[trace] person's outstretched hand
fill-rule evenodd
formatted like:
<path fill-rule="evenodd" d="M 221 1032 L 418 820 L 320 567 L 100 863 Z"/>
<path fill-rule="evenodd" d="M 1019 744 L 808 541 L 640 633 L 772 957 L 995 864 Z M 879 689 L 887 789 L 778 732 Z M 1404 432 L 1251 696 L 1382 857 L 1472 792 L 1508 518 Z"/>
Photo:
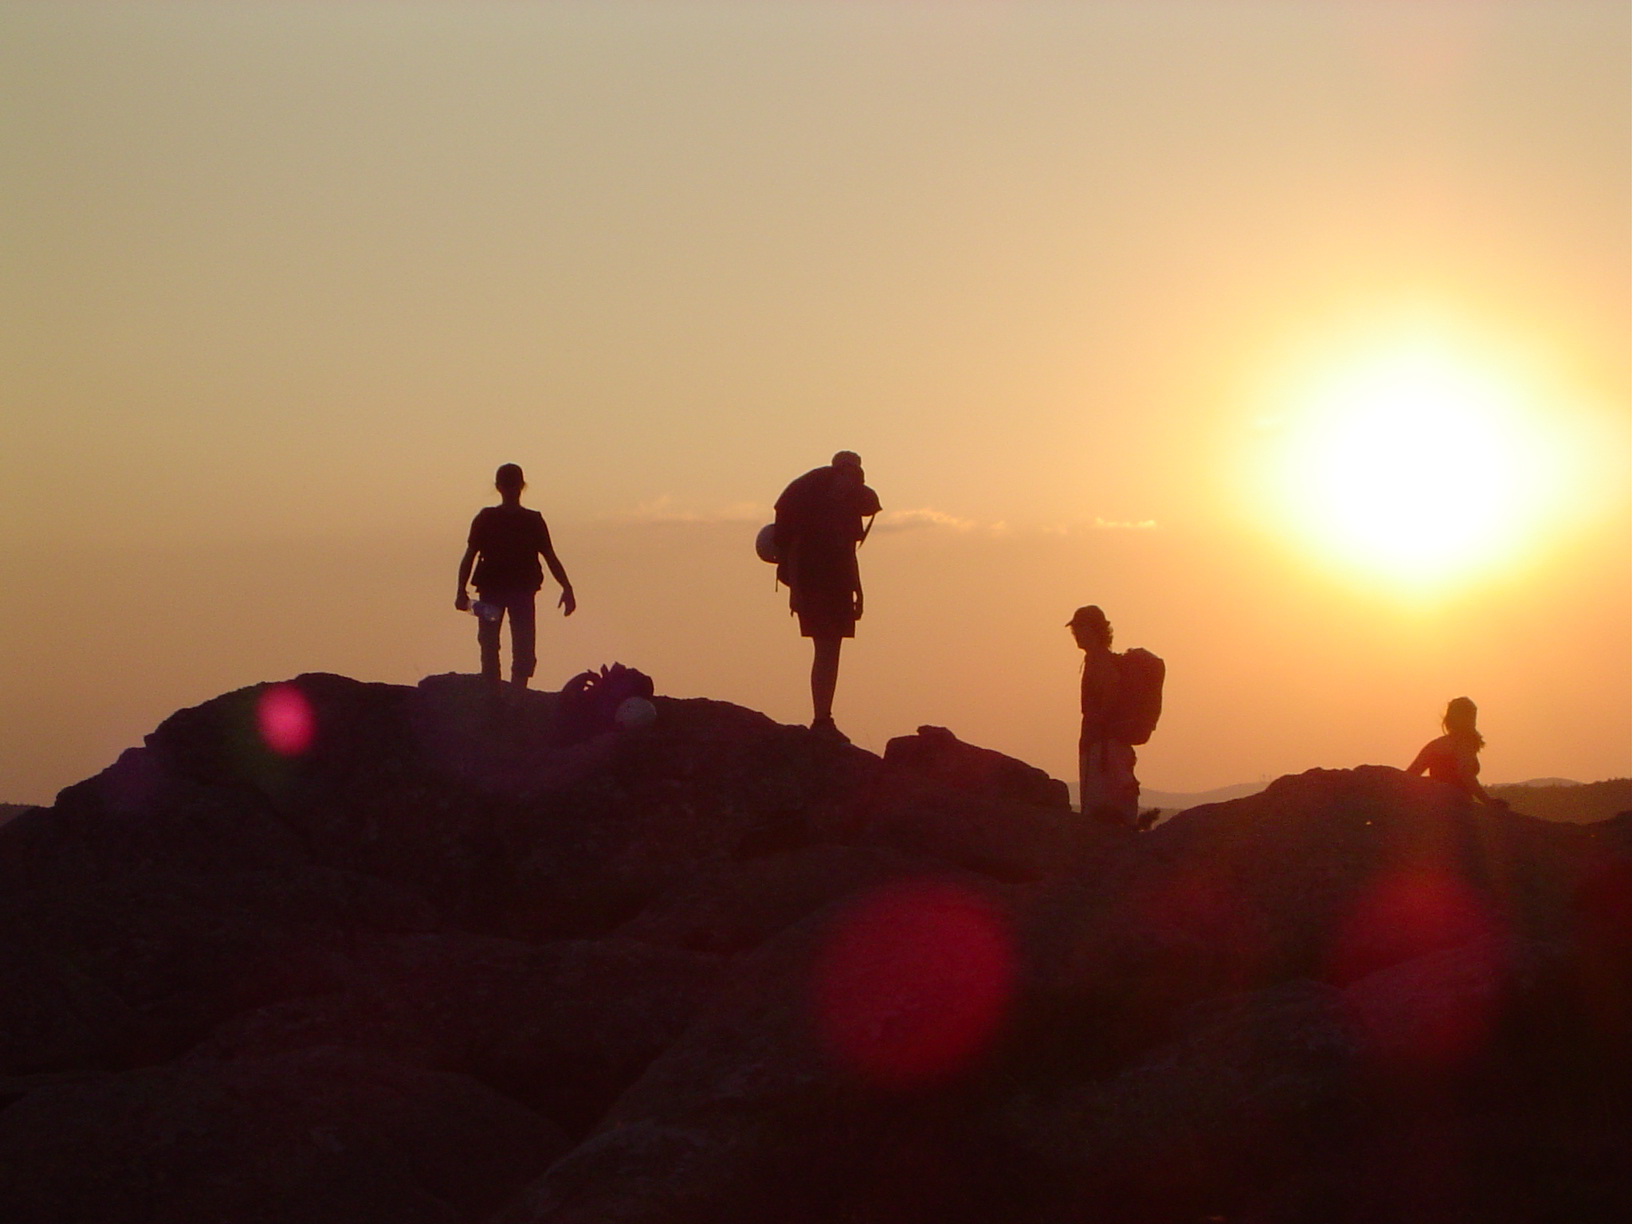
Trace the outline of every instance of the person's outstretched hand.
<path fill-rule="evenodd" d="M 454 604 L 456 610 L 460 612 L 465 612 L 469 610 L 470 606 L 470 599 L 468 593 L 464 591 L 460 591 L 456 596 Z"/>
<path fill-rule="evenodd" d="M 564 587 L 557 605 L 564 609 L 563 615 L 570 617 L 576 609 L 576 600 L 572 587 Z"/>

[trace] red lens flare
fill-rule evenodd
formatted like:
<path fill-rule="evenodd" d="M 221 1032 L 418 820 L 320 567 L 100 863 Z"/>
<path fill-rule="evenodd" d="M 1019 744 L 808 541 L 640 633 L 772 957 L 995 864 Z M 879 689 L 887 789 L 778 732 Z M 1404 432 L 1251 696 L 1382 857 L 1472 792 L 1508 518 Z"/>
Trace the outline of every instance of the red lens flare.
<path fill-rule="evenodd" d="M 1504 925 L 1492 908 L 1455 875 L 1439 872 L 1406 872 L 1379 880 L 1362 897 L 1341 928 L 1328 965 L 1328 977 L 1350 984 L 1346 993 L 1351 1022 L 1368 1053 L 1382 1062 L 1424 1070 L 1461 1064 L 1485 1046 L 1501 1004 L 1508 968 Z"/>
<path fill-rule="evenodd" d="M 1457 876 L 1443 871 L 1419 870 L 1386 875 L 1361 892 L 1355 905 L 1340 926 L 1326 968 L 1327 978 L 1343 985 L 1376 971 L 1427 954 L 1499 935 L 1501 924 L 1488 905 Z"/>
<path fill-rule="evenodd" d="M 256 711 L 257 727 L 262 740 L 268 749 L 282 756 L 296 756 L 305 753 L 311 745 L 315 734 L 315 717 L 309 701 L 293 684 L 278 684 L 265 689 L 258 699 Z"/>
<path fill-rule="evenodd" d="M 990 903 L 967 890 L 946 884 L 922 883 L 889 888 L 857 903 L 842 917 L 817 962 L 814 993 L 819 1031 L 831 1056 L 847 1069 L 880 1086 L 905 1089 L 947 1079 L 970 1066 L 989 1046 L 1009 1008 L 1014 984 L 1014 953 L 1006 922 Z"/>

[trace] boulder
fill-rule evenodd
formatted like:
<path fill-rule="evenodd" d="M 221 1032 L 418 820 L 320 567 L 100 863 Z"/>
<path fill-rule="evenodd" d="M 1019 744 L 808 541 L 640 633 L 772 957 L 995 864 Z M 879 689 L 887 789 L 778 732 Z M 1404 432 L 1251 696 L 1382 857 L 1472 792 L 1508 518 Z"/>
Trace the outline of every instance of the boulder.
<path fill-rule="evenodd" d="M 404 1065 L 467 1075 L 540 1112 L 572 1133 L 582 1134 L 599 1120 L 613 1100 L 688 1027 L 719 976 L 717 961 L 709 956 L 621 941 L 571 941 L 540 946 L 454 933 L 376 939 L 357 949 L 344 992 L 291 1000 L 245 1014 L 224 1025 L 186 1057 L 190 1064 L 226 1063 L 322 1046 L 374 1051 Z"/>
<path fill-rule="evenodd" d="M 1082 821 L 1041 772 L 932 728 L 891 742 L 883 759 L 723 702 L 657 697 L 651 723 L 564 744 L 556 694 L 531 693 L 497 709 L 475 677 L 434 677 L 411 689 L 315 674 L 243 690 L 176 714 L 108 771 L 0 828 L 0 1218 L 27 1220 L 468 1220 L 673 1224 L 719 1220 L 1162 1221 L 1517 1217 L 1556 1202 L 1573 1219 L 1616 1219 L 1632 1071 L 1632 834 L 1629 818 L 1565 827 L 1471 805 L 1448 788 L 1383 767 L 1310 771 L 1243 799 L 1189 810 L 1145 836 Z M 1471 1197 L 1440 1175 L 1460 1168 L 1482 1187 Z M 1368 1161 L 1401 1173 L 1369 1183 Z"/>
<path fill-rule="evenodd" d="M 290 871 L 207 874 L 145 873 L 94 885 L 0 896 L 0 945 L 8 949 L 0 965 L 10 988 L 0 996 L 0 1073 L 134 1066 L 180 1053 L 228 1016 L 282 998 L 333 990 L 347 977 L 349 943 L 359 931 L 424 931 L 432 922 L 424 903 L 376 879 L 327 869 L 307 868 Z"/>
<path fill-rule="evenodd" d="M 0 1214 L 11 1224 L 220 1224 L 461 1224 L 483 1220 L 498 1203 L 548 1166 L 568 1145 L 562 1134 L 534 1113 L 465 1077 L 412 1069 L 357 1051 L 317 1049 L 217 1065 L 192 1064 L 135 1071 L 34 1091 L 0 1113 Z"/>
<path fill-rule="evenodd" d="M 1001 895 L 958 878 L 928 875 L 847 897 L 791 927 L 740 961 L 714 1002 L 614 1105 L 597 1130 L 499 1217 L 503 1224 L 772 1218 L 787 1219 L 875 1218 L 844 1215 L 862 1199 L 894 1202 L 903 1151 L 948 1127 L 957 1130 L 967 1111 L 959 1096 L 989 1071 L 1013 991 L 1009 914 Z M 939 1219 L 992 1218 L 960 1215 L 978 1201 L 965 1195 L 961 1208 L 940 1183 L 924 1188 L 942 1208 Z M 990 1197 L 977 1210 L 993 1210 Z"/>
<path fill-rule="evenodd" d="M 1070 804 L 1067 784 L 1024 762 L 995 751 L 966 744 L 945 727 L 921 725 L 915 735 L 892 738 L 887 744 L 883 760 L 887 770 L 915 774 L 964 793 L 1054 808 L 1068 808 Z"/>
<path fill-rule="evenodd" d="M 0 828 L 0 890 L 19 892 L 37 888 L 69 889 L 146 872 L 214 873 L 290 869 L 310 862 L 299 840 L 253 792 L 200 782 L 165 765 L 149 748 L 127 749 L 108 770 L 62 791 L 53 807 L 28 809 Z"/>
<path fill-rule="evenodd" d="M 1236 1204 L 1264 1181 L 1307 1158 L 1341 1122 L 1358 1054 L 1338 990 L 1309 981 L 1295 981 L 1267 989 L 1222 997 L 1196 1011 L 1184 1037 L 1150 1051 L 1139 1062 L 1101 1081 L 1031 1079 L 999 1106 L 1004 1133 L 1020 1161 L 1032 1170 L 1038 1198 L 1036 1219 L 1092 1218 L 1113 1223 L 1153 1220 L 1233 1219 Z"/>
<path fill-rule="evenodd" d="M 881 847 L 819 845 L 796 851 L 713 865 L 700 871 L 661 896 L 617 932 L 619 936 L 658 945 L 731 955 L 751 950 L 806 917 L 842 899 L 896 882 L 932 875 L 958 875 L 972 885 L 979 881 L 972 873 L 959 873 L 932 859 L 910 857 Z"/>

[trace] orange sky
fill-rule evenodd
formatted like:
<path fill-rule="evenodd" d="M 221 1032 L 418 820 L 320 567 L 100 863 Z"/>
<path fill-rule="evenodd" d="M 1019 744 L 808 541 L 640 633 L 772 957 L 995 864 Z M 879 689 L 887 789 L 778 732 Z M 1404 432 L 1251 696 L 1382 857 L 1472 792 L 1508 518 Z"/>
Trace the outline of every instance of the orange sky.
<path fill-rule="evenodd" d="M 0 350 L 0 800 L 35 801 L 105 764 L 174 708 L 247 683 L 321 669 L 395 682 L 474 666 L 473 623 L 448 607 L 464 530 L 498 462 L 522 462 L 580 592 L 580 615 L 543 625 L 540 683 L 613 658 L 646 668 L 665 692 L 718 696 L 801 721 L 808 656 L 750 543 L 784 482 L 844 446 L 861 452 L 890 515 L 862 554 L 870 610 L 844 660 L 839 723 L 870 748 L 928 721 L 1069 775 L 1077 655 L 1061 625 L 1079 602 L 1106 606 L 1123 645 L 1147 645 L 1169 660 L 1168 714 L 1141 761 L 1147 785 L 1188 791 L 1321 765 L 1408 760 L 1454 694 L 1480 703 L 1487 779 L 1632 774 L 1632 26 L 1621 3 L 881 4 L 0 4 L 0 292 L 7 318 Z M 1390 434 L 1311 449 L 1367 386 L 1401 340 L 1430 346 L 1468 394 L 1438 433 L 1440 403 L 1375 406 L 1439 501 L 1392 503 Z M 1465 514 L 1501 529 L 1408 569 L 1393 560 Z M 1368 565 L 1343 531 L 1393 523 Z"/>

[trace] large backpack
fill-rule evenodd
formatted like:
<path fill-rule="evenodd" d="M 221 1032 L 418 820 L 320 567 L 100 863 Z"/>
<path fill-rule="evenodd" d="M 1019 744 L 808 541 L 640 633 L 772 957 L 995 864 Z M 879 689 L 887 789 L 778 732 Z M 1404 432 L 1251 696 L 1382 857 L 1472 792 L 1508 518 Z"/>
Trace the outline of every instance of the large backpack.
<path fill-rule="evenodd" d="M 1160 718 L 1162 707 L 1162 691 L 1165 678 L 1165 663 L 1161 658 L 1142 648 L 1133 648 L 1118 656 L 1119 683 L 1114 707 L 1107 722 L 1108 738 L 1137 746 L 1148 742 Z"/>

